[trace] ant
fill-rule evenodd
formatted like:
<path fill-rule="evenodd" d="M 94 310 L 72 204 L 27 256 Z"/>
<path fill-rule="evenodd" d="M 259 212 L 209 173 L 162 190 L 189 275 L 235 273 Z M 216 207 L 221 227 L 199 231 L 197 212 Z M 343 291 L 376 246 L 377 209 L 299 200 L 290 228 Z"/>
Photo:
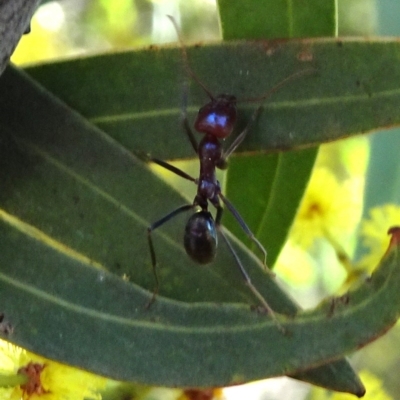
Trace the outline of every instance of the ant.
<path fill-rule="evenodd" d="M 187 53 L 176 22 L 173 17 L 168 16 L 175 28 L 180 45 L 186 71 L 203 89 L 211 100 L 198 111 L 194 126 L 195 130 L 204 135 L 202 140 L 198 143 L 189 124 L 185 102 L 182 113 L 182 124 L 190 142 L 200 161 L 200 172 L 198 178 L 194 178 L 178 168 L 160 159 L 149 157 L 148 160 L 185 179 L 191 181 L 197 185 L 197 193 L 192 204 L 187 204 L 179 207 L 148 227 L 148 239 L 153 271 L 156 283 L 152 298 L 147 305 L 148 308 L 154 302 L 159 289 L 159 281 L 156 269 L 156 257 L 151 233 L 177 215 L 187 211 L 195 209 L 194 213 L 189 218 L 186 224 L 184 235 L 184 245 L 186 252 L 192 260 L 200 264 L 207 264 L 213 261 L 216 255 L 219 233 L 227 245 L 236 262 L 245 283 L 260 302 L 267 313 L 279 324 L 274 312 L 268 303 L 254 285 L 222 227 L 221 220 L 223 213 L 222 203 L 233 215 L 250 240 L 256 245 L 263 255 L 263 263 L 266 272 L 275 276 L 266 263 L 267 252 L 229 200 L 222 194 L 220 184 L 216 177 L 216 168 L 227 169 L 227 161 L 229 157 L 243 141 L 260 113 L 262 105 L 258 106 L 245 128 L 224 152 L 221 141 L 231 135 L 237 118 L 237 99 L 234 95 L 221 94 L 215 97 L 200 80 L 189 65 Z M 243 100 L 241 101 L 263 101 L 288 81 L 315 70 L 308 69 L 296 73 L 286 78 L 260 98 Z M 209 202 L 215 207 L 216 211 L 215 221 L 208 209 Z"/>

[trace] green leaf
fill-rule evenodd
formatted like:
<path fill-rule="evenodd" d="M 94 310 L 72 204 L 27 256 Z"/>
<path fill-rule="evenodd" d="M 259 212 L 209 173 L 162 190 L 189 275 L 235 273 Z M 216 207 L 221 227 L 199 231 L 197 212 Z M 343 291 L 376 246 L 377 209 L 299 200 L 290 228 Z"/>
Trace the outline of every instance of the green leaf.
<path fill-rule="evenodd" d="M 252 39 L 281 38 L 327 36 L 333 36 L 335 33 L 335 1 L 330 1 L 309 0 L 300 2 L 292 1 L 269 1 L 257 0 L 249 2 L 240 2 L 240 6 L 234 6 L 230 0 L 218 0 L 218 6 L 224 39 L 238 39 L 238 33 L 241 38 Z"/>
<path fill-rule="evenodd" d="M 1 205 L 5 212 L 34 227 L 67 249 L 72 249 L 120 276 L 126 274 L 134 282 L 151 291 L 154 284 L 146 235 L 146 229 L 150 224 L 187 200 L 154 175 L 145 164 L 138 160 L 128 151 L 102 132 L 93 127 L 38 86 L 10 68 L 1 82 L 1 122 L 4 133 L 2 141 L 0 178 L 2 182 Z M 211 268 L 201 268 L 186 257 L 182 244 L 184 222 L 187 216 L 183 215 L 154 233 L 154 242 L 161 266 L 161 294 L 185 301 L 243 301 L 253 304 L 254 300 L 243 283 L 230 255 L 222 242 L 215 266 Z M 257 266 L 254 271 L 254 281 L 263 281 L 266 275 Z M 250 253 L 246 252 L 244 262 L 260 265 Z M 291 314 L 296 313 L 296 307 L 290 304 L 281 311 Z M 280 295 L 276 294 L 276 303 L 280 303 Z"/>
<path fill-rule="evenodd" d="M 385 40 L 372 41 L 356 39 L 345 41 L 327 39 L 282 42 L 234 43 L 188 48 L 191 66 L 215 93 L 224 92 L 228 88 L 240 98 L 259 96 L 263 91 L 260 86 L 270 87 L 292 73 L 312 66 L 317 69 L 317 74 L 303 77 L 287 85 L 266 102 L 261 116 L 238 152 L 266 152 L 310 146 L 399 123 L 399 72 L 395 67 L 400 48 L 399 42 Z M 175 159 L 193 157 L 193 151 L 179 126 L 183 72 L 180 52 L 175 49 L 152 49 L 134 52 L 99 56 L 35 67 L 26 70 L 36 79 L 132 151 L 149 152 L 160 158 Z M 274 262 L 282 242 L 278 236 L 270 236 L 275 227 L 285 233 L 285 226 L 265 225 L 252 228 L 265 237 L 264 244 L 270 248 L 270 265 Z M 243 196 L 238 197 L 228 182 L 228 195 L 247 221 L 262 220 L 247 214 L 250 207 L 242 205 Z M 194 83 L 189 96 L 191 117 L 207 98 Z M 247 124 L 255 104 L 239 104 L 240 119 L 238 131 Z M 227 219 L 227 226 L 238 233 L 235 221 Z M 236 174 L 233 158 L 229 180 Z M 275 203 L 291 204 L 284 196 Z M 270 209 L 269 215 L 279 215 L 276 209 Z M 270 172 L 266 169 L 260 179 L 264 179 Z M 293 176 L 293 181 L 299 183 L 304 181 Z M 301 173 L 301 167 L 295 171 Z M 224 66 L 216 69 L 215 65 Z"/>
<path fill-rule="evenodd" d="M 145 229 L 155 211 L 162 212 L 166 202 L 180 197 L 150 173 L 149 169 L 117 143 L 17 71 L 8 69 L 0 82 L 1 170 L 1 191 L 0 233 L 2 248 L 0 266 L 1 308 L 15 329 L 6 339 L 51 358 L 121 380 L 130 380 L 154 385 L 191 387 L 222 386 L 272 376 L 294 373 L 335 359 L 364 345 L 386 331 L 397 319 L 400 307 L 400 262 L 397 242 L 393 241 L 390 251 L 375 274 L 355 291 L 340 299 L 329 299 L 314 311 L 300 313 L 295 317 L 296 308 L 279 289 L 275 282 L 259 268 L 260 264 L 249 252 L 236 244 L 240 256 L 273 308 L 292 317 L 280 317 L 286 335 L 265 315 L 249 311 L 245 292 L 230 286 L 232 282 L 240 279 L 228 251 L 223 247 L 213 268 L 196 268 L 183 255 L 182 247 L 175 235 L 177 222 L 153 235 L 161 259 L 163 276 L 162 288 L 172 299 L 159 296 L 150 311 L 144 307 L 151 294 L 137 285 L 140 275 L 150 277 Z M 209 301 L 194 304 L 172 300 L 179 297 L 183 299 Z M 234 299 L 242 303 L 220 304 L 222 297 Z M 231 288 L 229 295 L 212 290 L 220 283 L 219 292 Z M 187 288 L 181 281 L 193 272 Z M 132 276 L 132 282 L 121 279 L 123 272 Z M 214 279 L 221 272 L 224 279 Z"/>
<path fill-rule="evenodd" d="M 181 158 L 191 156 L 192 150 L 177 130 L 180 108 L 180 104 L 171 110 L 171 99 L 179 98 L 180 77 L 182 73 L 177 66 L 181 63 L 179 53 L 169 50 L 156 49 L 156 54 L 152 51 L 105 57 L 98 57 L 49 66 L 43 66 L 31 71 L 82 113 L 88 115 L 102 127 L 127 146 L 140 151 L 150 151 L 156 156 L 166 158 Z M 328 41 L 296 42 L 306 52 L 289 51 L 280 63 L 284 65 L 297 54 L 306 59 L 311 55 L 314 62 L 318 61 L 318 76 L 305 77 L 284 88 L 275 96 L 282 96 L 284 92 L 296 99 L 300 93 L 314 89 L 314 111 L 306 118 L 296 119 L 307 134 L 291 136 L 290 127 L 278 132 L 288 140 L 307 138 L 308 132 L 323 133 L 322 139 L 331 139 L 357 133 L 361 128 L 369 130 L 384 125 L 389 121 L 399 123 L 395 108 L 383 108 L 373 106 L 381 103 L 374 96 L 388 96 L 388 103 L 396 104 L 396 90 L 384 92 L 385 85 L 389 84 L 375 63 L 383 62 L 381 70 L 393 64 L 398 44 L 383 41 L 374 43 L 364 41 L 342 42 Z M 231 74 L 242 63 L 246 65 L 246 57 L 240 57 L 240 50 L 222 58 L 220 65 L 224 66 L 225 76 L 219 75 L 222 70 L 216 69 L 213 77 L 204 69 L 200 76 L 208 76 L 205 82 L 214 82 L 212 88 L 219 87 L 221 91 L 235 84 L 239 84 L 233 93 L 242 93 L 242 97 L 260 95 L 259 84 L 264 79 L 255 77 L 254 82 L 235 80 L 226 81 L 225 69 L 232 65 Z M 264 151 L 276 146 L 276 139 L 272 144 L 259 141 L 270 137 L 271 122 L 278 103 L 273 98 L 265 105 L 263 114 L 242 149 Z M 264 54 L 264 62 L 258 62 L 258 66 L 268 78 L 276 76 L 275 83 L 300 67 L 296 67 L 277 78 L 282 68 L 277 61 L 273 69 L 264 69 L 273 56 L 281 54 L 296 43 L 282 44 L 271 42 L 272 56 Z M 370 97 L 353 95 L 361 88 L 353 89 L 350 84 L 355 77 L 369 75 L 359 67 L 370 66 L 378 92 Z M 212 52 L 213 46 L 189 50 L 189 56 L 197 72 L 209 60 L 220 59 L 221 52 Z M 233 292 L 218 288 L 214 291 L 210 288 L 209 299 L 226 301 L 235 297 Z M 190 96 L 198 104 L 190 106 L 193 113 L 204 101 L 204 95 L 194 87 Z M 278 116 L 279 123 L 274 125 L 272 133 L 292 120 L 283 113 Z M 240 106 L 242 117 L 239 128 L 244 126 L 252 111 Z M 190 295 L 182 294 L 180 298 L 187 300 L 198 290 L 190 291 L 191 286 L 185 283 L 181 286 L 187 288 Z M 270 238 L 265 243 L 273 256 L 274 244 Z M 363 117 L 364 113 L 372 115 L 369 111 L 375 108 L 374 119 Z M 319 57 L 314 58 L 313 46 L 321 50 Z M 258 138 L 258 144 L 246 148 L 254 137 Z M 307 107 L 301 107 L 301 101 L 295 99 L 298 109 L 304 112 Z M 343 59 L 340 54 L 349 44 L 350 48 Z M 250 64 L 257 66 L 258 57 L 253 57 Z M 142 85 L 136 91 L 132 79 Z M 185 270 L 184 275 L 191 282 L 192 275 Z M 151 276 L 147 276 L 147 288 L 151 288 Z M 396 74 L 388 74 L 394 77 L 391 85 L 396 86 Z M 236 290 L 240 291 L 240 281 L 236 278 Z M 265 135 L 257 136 L 261 126 Z M 321 107 L 324 103 L 332 101 L 329 107 Z M 267 111 L 269 119 L 261 123 Z M 309 86 L 317 80 L 320 86 Z M 206 51 L 196 59 L 193 55 Z M 136 106 L 140 113 L 131 113 Z M 172 288 L 169 292 L 164 288 L 164 294 L 173 293 Z M 241 213 L 243 208 L 234 200 Z M 250 295 L 242 293 L 242 300 Z M 335 80 L 335 87 L 331 82 L 333 76 Z M 115 83 L 110 88 L 109 81 Z M 150 95 L 156 93 L 156 97 Z"/>
<path fill-rule="evenodd" d="M 265 102 L 261 115 L 248 137 L 239 149 L 238 153 L 275 152 L 308 147 L 385 127 L 399 125 L 400 72 L 396 67 L 400 51 L 400 45 L 396 40 L 334 39 L 310 39 L 306 40 L 234 42 L 188 48 L 189 64 L 214 93 L 233 93 L 240 99 L 259 96 L 291 74 L 314 67 L 317 71 L 289 83 Z M 153 47 L 146 50 L 96 56 L 32 67 L 26 71 L 44 86 L 130 150 L 148 152 L 165 159 L 179 159 L 193 157 L 193 150 L 179 127 L 181 107 L 183 72 L 181 68 L 181 55 L 178 49 Z M 208 98 L 194 82 L 189 93 L 189 117 L 193 116 Z M 239 102 L 239 118 L 237 132 L 244 128 L 257 105 Z"/>
<path fill-rule="evenodd" d="M 271 155 L 260 155 L 248 157 L 235 157 L 231 160 L 226 187 L 226 194 L 241 211 L 243 217 L 261 241 L 268 244 L 268 263 L 272 268 L 286 240 L 288 232 L 298 208 L 310 175 L 317 153 L 317 149 L 295 153 L 291 152 Z M 334 12 L 335 5 L 333 1 L 316 6 L 315 0 L 304 1 L 300 8 L 294 3 L 277 1 L 266 2 L 254 1 L 249 5 L 243 7 L 241 2 L 233 2 L 219 1 L 219 7 L 224 39 L 238 39 L 255 38 L 270 39 L 276 37 L 291 37 L 305 35 L 302 29 L 305 25 L 314 36 L 322 36 L 328 32 L 333 33 L 335 29 Z M 229 215 L 225 219 L 225 225 L 241 239 L 249 242 L 233 217 Z M 305 23 L 305 20 L 324 22 L 325 29 Z M 252 200 L 252 205 L 248 203 L 249 196 Z M 275 18 L 264 18 L 272 14 Z"/>
<path fill-rule="evenodd" d="M 266 155 L 253 155 L 249 157 L 235 157 L 231 160 L 226 187 L 227 195 L 241 211 L 244 218 L 262 243 L 268 243 L 268 263 L 273 266 L 287 238 L 288 232 L 297 211 L 308 181 L 317 153 L 317 148 L 300 151 Z M 336 2 L 320 2 L 312 0 L 303 1 L 300 6 L 295 3 L 277 1 L 263 2 L 252 1 L 252 6 L 248 7 L 241 2 L 226 1 L 222 0 L 219 4 L 224 39 L 243 39 L 257 37 L 264 39 L 275 37 L 291 37 L 335 35 L 338 22 L 334 19 Z M 361 396 L 366 392 L 362 383 L 346 359 L 342 359 L 307 371 L 292 377 L 333 390 L 348 392 Z M 233 217 L 228 215 L 224 223 L 243 241 L 244 236 Z M 268 14 L 275 17 L 265 19 Z"/>
<path fill-rule="evenodd" d="M 273 266 L 287 238 L 288 232 L 296 213 L 314 163 L 315 149 L 308 149 L 304 151 L 287 153 L 279 156 L 267 157 L 260 155 L 237 157 L 230 165 L 228 173 L 229 177 L 226 191 L 229 198 L 240 212 L 245 221 L 252 227 L 255 235 L 261 242 L 266 244 L 268 253 L 268 265 Z M 251 244 L 242 231 L 236 220 L 230 214 L 224 216 L 224 224 L 237 236 L 247 243 Z M 256 249 L 252 245 L 253 252 Z"/>
<path fill-rule="evenodd" d="M 160 297 L 149 311 L 144 306 L 152 294 L 139 287 L 152 288 L 145 229 L 156 213 L 161 213 L 180 197 L 122 147 L 18 72 L 9 68 L 0 82 L 0 121 L 3 134 L 1 144 L 1 214 L 0 235 L 2 244 L 0 275 L 1 310 L 15 328 L 7 338 L 17 344 L 51 358 L 119 379 L 168 386 L 219 386 L 282 374 L 291 374 L 342 356 L 368 342 L 393 323 L 397 317 L 400 299 L 397 288 L 400 278 L 397 252 L 393 251 L 373 278 L 352 294 L 349 305 L 328 301 L 315 312 L 304 313 L 293 319 L 282 319 L 282 324 L 291 335 L 283 335 L 272 321 L 264 315 L 249 311 L 248 303 L 253 303 L 227 249 L 223 246 L 212 268 L 200 268 L 187 261 L 176 233 L 181 227 L 178 220 L 154 234 L 154 239 L 162 267 L 162 293 L 176 299 L 208 302 L 192 304 Z M 252 254 L 235 244 L 240 256 L 260 289 L 275 310 L 293 316 L 298 310 L 269 276 L 264 274 Z M 125 273 L 131 277 L 131 283 L 120 277 Z M 221 301 L 241 301 L 235 304 L 220 304 Z"/>

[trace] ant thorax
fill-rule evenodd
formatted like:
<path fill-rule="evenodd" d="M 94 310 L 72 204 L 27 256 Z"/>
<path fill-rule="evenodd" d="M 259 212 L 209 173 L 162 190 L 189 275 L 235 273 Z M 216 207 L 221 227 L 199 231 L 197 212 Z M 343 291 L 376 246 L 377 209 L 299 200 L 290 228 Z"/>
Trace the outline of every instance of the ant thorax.
<path fill-rule="evenodd" d="M 220 190 L 220 187 L 216 177 L 216 169 L 215 169 L 217 162 L 222 158 L 222 146 L 218 138 L 210 134 L 206 134 L 200 142 L 198 148 L 198 152 L 200 163 L 200 170 L 198 186 L 198 194 L 206 199 L 213 200 Z"/>

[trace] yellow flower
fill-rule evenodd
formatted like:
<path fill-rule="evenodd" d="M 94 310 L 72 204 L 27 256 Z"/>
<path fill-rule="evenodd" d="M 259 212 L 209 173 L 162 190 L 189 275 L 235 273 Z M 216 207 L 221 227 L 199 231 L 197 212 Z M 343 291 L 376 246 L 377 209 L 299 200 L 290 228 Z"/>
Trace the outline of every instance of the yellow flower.
<path fill-rule="evenodd" d="M 282 279 L 290 285 L 298 287 L 307 287 L 316 282 L 316 270 L 313 258 L 302 248 L 293 244 L 292 240 L 288 240 L 280 253 L 275 265 L 274 270 L 279 276 Z M 293 268 L 293 263 L 295 259 L 296 268 Z"/>
<path fill-rule="evenodd" d="M 26 351 L 5 341 L 0 340 L 0 373 L 4 376 L 26 375 L 28 382 L 9 388 L 3 388 L 0 392 L 0 398 L 7 398 L 11 400 L 29 399 L 30 400 L 42 399 L 47 400 L 56 400 L 101 399 L 99 391 L 104 389 L 107 380 L 84 371 L 73 368 L 54 361 L 48 360 L 44 358 Z M 8 397 L 3 397 L 7 390 Z"/>
<path fill-rule="evenodd" d="M 362 204 L 362 197 L 361 197 L 363 182 L 361 178 L 351 178 L 342 183 L 338 182 L 334 175 L 326 168 L 318 167 L 313 173 L 300 206 L 291 231 L 290 236 L 293 241 L 305 248 L 310 247 L 316 238 L 325 238 L 329 240 L 332 238 L 345 238 L 352 233 L 361 216 Z"/>
<path fill-rule="evenodd" d="M 361 258 L 357 263 L 358 267 L 368 270 L 370 272 L 377 266 L 387 249 L 390 241 L 390 236 L 387 234 L 388 230 L 391 226 L 400 225 L 400 207 L 394 204 L 388 204 L 381 206 L 372 208 L 369 213 L 370 217 L 362 222 L 361 229 L 361 235 L 363 238 L 363 246 L 368 249 L 368 253 Z"/>

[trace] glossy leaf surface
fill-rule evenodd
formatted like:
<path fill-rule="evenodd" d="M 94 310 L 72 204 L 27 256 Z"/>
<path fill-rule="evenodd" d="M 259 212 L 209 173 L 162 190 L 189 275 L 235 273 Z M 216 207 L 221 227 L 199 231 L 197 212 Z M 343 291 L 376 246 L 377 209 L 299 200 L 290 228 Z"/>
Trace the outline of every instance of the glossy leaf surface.
<path fill-rule="evenodd" d="M 226 181 L 225 190 L 227 195 L 241 211 L 242 215 L 261 241 L 268 244 L 268 263 L 272 267 L 287 239 L 288 233 L 297 212 L 311 173 L 318 150 L 318 147 L 294 152 L 284 152 L 276 154 L 254 154 L 250 156 L 235 157 L 231 159 Z M 273 1 L 253 1 L 251 6 L 240 1 L 235 3 L 241 9 L 239 14 L 231 1 L 220 0 L 218 4 L 220 15 L 223 38 L 231 40 L 254 38 L 268 39 L 283 37 L 302 37 L 335 36 L 338 24 L 336 13 L 337 2 L 333 1 L 324 1 L 306 0 L 300 4 L 291 2 Z M 292 376 L 292 377 L 324 387 L 330 390 L 346 392 L 361 396 L 365 393 L 365 388 L 347 360 L 343 358 L 336 361 Z M 228 214 L 223 221 L 245 243 L 249 242 L 232 216 Z"/>
<path fill-rule="evenodd" d="M 277 41 L 234 42 L 188 48 L 189 59 L 192 67 L 213 93 L 233 93 L 240 99 L 259 97 L 272 87 L 293 73 L 312 68 L 316 71 L 291 82 L 265 101 L 261 115 L 248 137 L 237 151 L 247 153 L 280 151 L 308 147 L 385 127 L 399 126 L 400 71 L 396 68 L 400 44 L 395 40 L 336 39 L 306 39 L 290 41 L 283 40 Z M 181 108 L 184 75 L 179 49 L 153 47 L 147 50 L 90 57 L 29 68 L 27 72 L 39 82 L 130 150 L 146 152 L 163 159 L 179 159 L 193 157 L 193 149 L 185 139 L 179 124 Z M 189 114 L 192 118 L 207 97 L 195 83 L 191 83 L 189 96 Z M 258 103 L 239 103 L 240 119 L 237 128 L 238 132 L 245 126 Z"/>
<path fill-rule="evenodd" d="M 155 176 L 129 152 L 18 72 L 9 69 L 0 81 L 1 145 L 1 239 L 3 246 L 0 266 L 0 292 L 2 296 L 2 310 L 15 328 L 9 340 L 49 357 L 119 379 L 171 386 L 220 386 L 284 374 L 291 374 L 340 357 L 369 342 L 396 321 L 400 304 L 398 286 L 400 282 L 398 251 L 395 245 L 372 279 L 365 283 L 345 301 L 329 301 L 313 312 L 301 313 L 294 319 L 282 317 L 281 324 L 289 334 L 284 335 L 268 317 L 248 309 L 254 302 L 242 282 L 230 255 L 223 245 L 213 268 L 200 268 L 190 263 L 182 252 L 179 220 L 154 235 L 160 257 L 163 293 L 172 299 L 160 297 L 149 311 L 143 308 L 151 295 L 136 284 L 151 290 L 152 284 L 145 230 L 155 211 L 162 213 L 174 199 L 178 203 L 184 200 Z M 239 246 L 239 254 L 259 288 L 276 311 L 293 316 L 298 309 L 268 276 L 263 273 L 253 255 Z M 130 282 L 121 278 L 123 273 L 130 277 Z M 232 301 L 242 304 L 220 304 Z M 188 304 L 200 300 L 206 303 Z"/>
<path fill-rule="evenodd" d="M 152 129 L 156 128 L 157 130 L 158 122 L 159 121 L 155 121 L 162 115 L 154 115 L 153 122 L 155 122 L 154 124 L 154 128 Z M 176 129 L 176 122 L 178 118 L 177 118 L 180 106 L 180 105 L 178 106 L 176 110 L 175 124 L 175 131 Z M 167 147 L 168 142 L 168 139 L 166 139 L 164 143 L 163 141 L 164 149 L 166 145 Z M 93 81 L 93 86 L 96 88 L 96 85 L 100 84 L 98 83 L 100 82 Z M 174 133 L 173 137 L 174 135 L 174 139 L 170 133 L 168 134 L 170 135 L 169 138 L 174 141 L 175 135 Z M 152 147 L 157 145 L 158 144 L 153 141 L 151 143 Z M 99 101 L 101 100 L 98 96 L 97 99 L 93 98 L 93 103 L 94 101 L 95 100 Z M 152 137 L 150 135 L 146 137 L 150 138 L 148 139 L 152 141 Z M 269 243 L 269 249 L 271 248 L 273 244 L 270 243 L 270 240 Z M 243 119 L 242 125 L 245 124 L 246 120 L 245 122 L 244 118 L 245 120 L 244 116 Z M 185 144 L 185 142 L 182 142 L 180 141 L 181 137 L 180 135 L 179 138 L 180 143 Z M 112 95 L 111 92 L 109 96 L 111 102 Z M 135 123 L 140 122 L 140 119 L 134 121 Z M 165 133 L 165 131 L 166 130 L 162 129 L 161 133 Z M 64 64 L 60 64 L 61 68 L 63 68 Z M 188 150 L 191 151 L 190 146 L 188 146 Z M 82 88 L 79 92 L 81 95 L 81 93 L 83 89 Z M 96 95 L 96 90 L 95 90 L 93 94 L 94 95 Z M 104 69 L 105 72 L 106 70 L 105 66 L 103 65 Z M 119 88 L 118 87 L 114 87 L 115 90 Z M 87 83 L 90 87 L 90 82 L 88 82 Z M 132 131 L 136 131 L 134 130 L 136 129 L 132 128 Z M 287 88 L 288 89 L 290 88 L 290 84 Z M 77 65 L 80 67 L 78 62 L 78 64 L 74 64 Z M 174 205 L 171 205 L 171 207 L 174 207 Z M 112 119 L 113 118 L 110 118 L 110 122 Z M 82 71 L 77 71 L 78 73 Z M 285 89 L 286 91 L 286 88 L 284 88 L 281 90 Z M 245 112 L 245 110 L 241 110 L 244 112 Z M 150 130 L 150 125 L 148 127 Z M 187 274 L 184 271 L 185 275 Z M 121 64 L 121 68 L 123 67 Z M 157 86 L 157 82 L 155 82 L 156 84 Z M 117 95 L 117 99 L 119 98 Z M 114 103 L 112 106 L 114 107 Z M 175 204 L 175 206 L 177 205 L 179 204 Z M 212 295 L 211 298 L 209 299 L 212 299 Z M 112 64 L 111 62 L 110 66 Z M 95 70 L 96 69 L 92 70 L 95 71 Z M 78 84 L 80 83 L 78 82 L 77 82 Z M 117 94 L 118 92 L 118 90 L 117 90 Z M 111 105 L 111 104 L 112 103 L 108 104 Z M 128 131 L 125 132 L 128 133 Z M 128 135 L 129 137 L 131 136 L 129 135 Z M 179 58 L 179 53 L 178 56 Z M 134 125 L 131 126 L 133 127 Z M 151 284 L 148 286 L 149 287 Z"/>
<path fill-rule="evenodd" d="M 293 38 L 298 37 L 333 36 L 335 32 L 336 21 L 335 20 L 335 14 L 336 1 L 331 1 L 307 0 L 302 2 L 290 1 L 267 1 L 258 0 L 250 2 L 241 2 L 239 7 L 233 6 L 231 0 L 218 0 L 218 6 L 224 39 L 238 38 L 239 33 L 241 38 L 252 39 L 278 38 L 287 37 Z"/>

